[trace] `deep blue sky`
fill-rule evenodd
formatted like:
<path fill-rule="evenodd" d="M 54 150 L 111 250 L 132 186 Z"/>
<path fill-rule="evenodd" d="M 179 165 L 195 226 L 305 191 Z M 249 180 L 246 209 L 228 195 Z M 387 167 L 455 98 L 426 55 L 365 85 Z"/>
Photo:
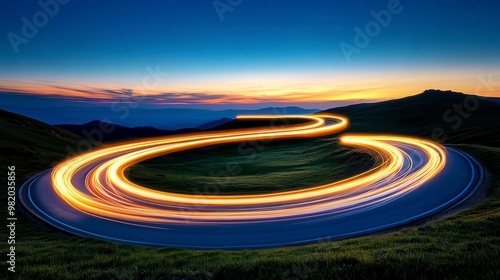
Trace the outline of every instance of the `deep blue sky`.
<path fill-rule="evenodd" d="M 42 10 L 36 1 L 4 1 L 0 14 L 0 85 L 8 89 L 28 88 L 45 93 L 54 85 L 72 88 L 91 87 L 90 91 L 128 89 L 140 92 L 147 67 L 159 67 L 170 75 L 154 88 L 154 93 L 198 93 L 243 96 L 228 102 L 247 102 L 295 100 L 315 101 L 345 99 L 381 99 L 408 94 L 431 87 L 441 87 L 470 92 L 476 87 L 474 77 L 500 71 L 500 1 L 444 1 L 400 0 L 401 10 L 359 54 L 353 54 L 349 63 L 338 46 L 342 42 L 353 44 L 356 26 L 363 28 L 373 19 L 369 12 L 385 9 L 390 1 L 339 0 L 335 1 L 284 1 L 244 0 L 230 12 L 225 12 L 222 22 L 212 1 L 177 0 L 169 1 L 73 1 L 59 7 L 59 12 L 26 43 L 19 45 L 17 54 L 9 41 L 9 32 L 22 35 L 23 16 L 31 22 L 35 13 Z M 218 102 L 229 100 L 222 98 Z"/>

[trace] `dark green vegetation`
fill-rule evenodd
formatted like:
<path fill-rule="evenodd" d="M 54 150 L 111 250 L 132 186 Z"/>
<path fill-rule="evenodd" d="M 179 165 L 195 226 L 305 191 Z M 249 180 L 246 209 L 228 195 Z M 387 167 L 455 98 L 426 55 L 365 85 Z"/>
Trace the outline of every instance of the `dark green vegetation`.
<path fill-rule="evenodd" d="M 239 193 L 237 194 L 264 193 L 305 188 L 315 186 L 350 177 L 370 169 L 375 163 L 374 157 L 353 148 L 341 146 L 334 137 L 326 137 L 321 139 L 312 140 L 282 141 L 275 141 L 267 143 L 257 141 L 247 142 L 236 145 L 228 145 L 202 148 L 172 154 L 151 159 L 131 167 L 128 172 L 128 176 L 132 181 L 150 188 L 179 193 L 212 194 Z"/>
<path fill-rule="evenodd" d="M 388 133 L 410 135 L 423 137 L 446 144 L 468 143 L 496 147 L 500 146 L 500 104 L 493 102 L 489 99 L 450 91 L 427 90 L 420 94 L 400 99 L 370 104 L 359 104 L 323 111 L 349 116 L 351 124 L 347 132 L 365 132 Z"/>
<path fill-rule="evenodd" d="M 359 149 L 340 145 L 337 139 L 337 135 L 315 139 L 283 140 L 264 139 L 232 144 L 200 148 L 171 154 L 147 160 L 130 168 L 127 174 L 132 181 L 150 188 L 179 193 L 202 194 L 246 194 L 265 193 L 298 189 L 325 184 L 352 176 L 368 170 L 375 164 L 376 158 Z M 223 130 L 249 128 L 261 128 L 265 130 L 270 128 L 304 123 L 304 120 L 290 119 L 276 119 L 271 121 L 267 120 L 235 120 L 224 124 L 212 130 Z"/>
<path fill-rule="evenodd" d="M 500 104 L 495 106 L 482 99 L 477 108 L 455 131 L 449 122 L 443 121 L 443 113 L 455 104 L 461 104 L 466 96 L 457 94 L 435 92 L 432 96 L 425 94 L 408 99 L 423 107 L 402 106 L 407 102 L 399 100 L 385 102 L 384 107 L 377 104 L 363 105 L 363 110 L 356 107 L 335 109 L 351 118 L 352 124 L 349 130 L 358 132 L 375 131 L 398 133 L 428 137 L 434 128 L 442 127 L 450 137 L 445 143 L 461 144 L 456 146 L 469 153 L 482 162 L 491 175 L 491 186 L 488 191 L 488 199 L 470 209 L 445 219 L 383 235 L 363 237 L 340 241 L 325 242 L 297 247 L 248 251 L 217 251 L 189 250 L 171 248 L 159 249 L 124 245 L 71 236 L 54 231 L 19 214 L 17 233 L 17 251 L 16 276 L 20 279 L 336 279 L 500 279 L 500 149 L 498 143 Z M 45 164 L 35 165 L 41 160 L 34 155 L 17 159 L 11 145 L 25 141 L 31 148 L 63 159 L 66 154 L 63 143 L 75 144 L 75 139 L 70 136 L 61 138 L 62 143 L 53 146 L 37 140 L 54 141 L 59 138 L 45 132 L 51 127 L 46 125 L 37 128 L 23 127 L 22 122 L 38 123 L 32 120 L 5 120 L 2 115 L 1 161 L 4 168 L 14 162 L 20 171 L 17 175 L 18 183 L 51 165 L 51 157 Z M 4 138 L 7 132 L 3 129 L 18 129 L 17 134 Z M 406 125 L 402 121 L 409 121 L 413 115 L 416 120 Z M 272 152 L 272 148 L 262 150 L 261 154 Z M 1 262 L 5 261 L 5 254 L 3 249 Z M 425 123 L 419 124 L 419 114 Z M 5 192 L 0 196 L 5 202 Z M 13 275 L 4 271 L 7 277 Z M 3 184 L 6 176 L 1 176 Z M 388 125 L 378 122 L 387 121 Z"/>
<path fill-rule="evenodd" d="M 67 156 L 73 155 L 70 152 L 76 150 L 77 142 L 82 139 L 73 134 L 59 128 L 51 126 L 39 121 L 2 110 L 0 110 L 0 151 L 2 163 L 2 167 L 6 167 L 7 165 L 20 163 L 17 168 L 20 174 L 33 175 L 48 168 L 62 160 L 62 155 Z"/>

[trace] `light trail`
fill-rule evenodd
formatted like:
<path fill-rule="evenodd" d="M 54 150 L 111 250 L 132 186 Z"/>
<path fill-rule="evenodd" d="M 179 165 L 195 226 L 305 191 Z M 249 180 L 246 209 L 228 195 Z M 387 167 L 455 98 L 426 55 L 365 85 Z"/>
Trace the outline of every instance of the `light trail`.
<path fill-rule="evenodd" d="M 320 219 L 325 216 L 334 216 L 338 217 L 357 214 L 390 203 L 417 189 L 439 174 L 446 164 L 446 152 L 443 147 L 429 141 L 408 137 L 385 135 L 349 135 L 341 137 L 341 143 L 373 150 L 382 158 L 382 164 L 366 172 L 344 180 L 300 190 L 254 195 L 191 195 L 163 192 L 146 188 L 129 181 L 125 175 L 125 170 L 134 164 L 150 158 L 174 152 L 206 146 L 253 140 L 294 138 L 301 137 L 317 137 L 339 132 L 347 127 L 348 121 L 344 117 L 329 115 L 304 116 L 300 115 L 283 116 L 244 116 L 239 119 L 270 119 L 291 118 L 307 120 L 305 124 L 283 127 L 257 128 L 195 134 L 136 141 L 104 148 L 78 156 L 62 163 L 54 169 L 51 176 L 54 190 L 58 196 L 74 209 L 93 216 L 121 223 L 132 223 L 142 226 L 167 227 L 176 224 L 227 224 L 262 223 L 297 220 L 307 217 L 313 219 Z M 85 177 L 84 184 L 79 184 L 81 177 Z"/>
<path fill-rule="evenodd" d="M 341 144 L 371 150 L 381 163 L 367 171 L 347 179 L 299 190 L 253 195 L 192 195 L 164 192 L 149 189 L 129 181 L 124 174 L 128 167 L 146 159 L 174 152 L 206 146 L 246 141 L 316 137 L 340 132 L 348 126 L 348 120 L 342 117 L 329 115 L 292 116 L 247 116 L 238 118 L 270 120 L 270 127 L 198 133 L 133 141 L 102 148 L 72 158 L 30 179 L 19 190 L 19 200 L 36 217 L 62 230 L 79 235 L 127 243 L 156 246 L 171 246 L 195 248 L 253 248 L 272 247 L 313 242 L 323 239 L 336 239 L 356 236 L 394 227 L 425 218 L 456 206 L 472 195 L 482 182 L 482 168 L 473 158 L 457 150 L 441 146 L 430 141 L 409 137 L 389 135 L 345 135 L 340 137 Z M 301 119 L 304 123 L 282 127 L 277 125 L 278 120 L 287 118 Z"/>

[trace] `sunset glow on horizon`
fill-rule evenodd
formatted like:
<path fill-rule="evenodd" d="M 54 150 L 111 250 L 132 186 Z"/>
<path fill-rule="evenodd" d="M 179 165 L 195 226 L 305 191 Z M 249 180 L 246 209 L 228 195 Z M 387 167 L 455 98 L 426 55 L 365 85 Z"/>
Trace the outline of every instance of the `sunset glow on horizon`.
<path fill-rule="evenodd" d="M 23 5 L 7 4 L 0 17 L 0 32 L 5 35 L 0 46 L 0 95 L 11 104 L 25 106 L 25 99 L 16 98 L 16 94 L 89 104 L 104 104 L 137 96 L 147 96 L 142 102 L 161 106 L 176 105 L 216 105 L 273 104 L 325 109 L 339 102 L 371 102 L 414 95 L 431 88 L 500 98 L 499 74 L 500 56 L 500 22 L 496 14 L 488 11 L 498 10 L 499 4 L 492 1 L 479 4 L 467 1 L 380 1 L 368 4 L 362 1 L 321 1 L 312 5 L 307 1 L 235 1 L 234 7 L 219 8 L 211 2 L 189 1 L 148 1 L 144 3 L 103 3 L 96 1 L 74 2 L 50 0 Z"/>
<path fill-rule="evenodd" d="M 416 94 L 430 88 L 456 91 L 488 97 L 500 97 L 500 88 L 488 86 L 485 82 L 492 79 L 492 73 L 485 72 L 480 75 L 473 73 L 461 73 L 455 76 L 447 75 L 437 76 L 412 74 L 407 77 L 400 73 L 399 76 L 378 74 L 378 79 L 371 75 L 360 76 L 356 82 L 355 75 L 349 76 L 345 74 L 339 78 L 332 73 L 331 77 L 305 78 L 296 77 L 288 81 L 282 78 L 271 81 L 270 78 L 252 81 L 248 78 L 225 83 L 221 80 L 202 84 L 197 83 L 183 84 L 168 80 L 165 84 L 152 87 L 140 82 L 135 86 L 131 84 L 82 84 L 39 82 L 28 83 L 7 81 L 0 82 L 0 91 L 7 93 L 16 93 L 44 97 L 54 97 L 88 103 L 103 104 L 120 100 L 143 97 L 148 97 L 143 101 L 159 105 L 180 104 L 251 104 L 273 102 L 294 105 L 306 105 L 310 103 L 344 101 L 377 101 L 404 97 Z"/>

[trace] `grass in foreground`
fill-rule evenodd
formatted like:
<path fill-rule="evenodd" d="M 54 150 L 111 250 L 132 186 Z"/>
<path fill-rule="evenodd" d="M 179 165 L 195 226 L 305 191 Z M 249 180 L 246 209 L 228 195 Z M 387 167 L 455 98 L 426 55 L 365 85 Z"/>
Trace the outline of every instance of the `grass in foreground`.
<path fill-rule="evenodd" d="M 356 238 L 342 241 L 320 242 L 307 246 L 261 250 L 225 251 L 189 250 L 170 248 L 159 249 L 118 244 L 67 235 L 52 231 L 21 216 L 17 230 L 17 276 L 21 279 L 243 279 L 385 279 L 389 278 L 410 279 L 420 278 L 473 279 L 498 279 L 500 275 L 499 269 L 500 241 L 500 215 L 497 210 L 500 206 L 500 184 L 494 175 L 489 199 L 480 205 L 452 217 L 415 228 L 410 228 L 394 233 L 378 236 Z M 500 174 L 500 149 L 466 145 L 460 147 L 481 160 L 492 174 Z"/>
<path fill-rule="evenodd" d="M 0 274 L 7 278 L 30 279 L 333 279 L 500 279 L 500 213 L 500 148 L 469 145 L 458 146 L 482 162 L 491 174 L 491 186 L 488 199 L 480 204 L 459 214 L 442 220 L 384 235 L 363 237 L 339 241 L 320 242 L 306 246 L 260 250 L 227 251 L 189 250 L 170 248 L 159 249 L 118 244 L 68 235 L 52 230 L 18 213 L 16 255 L 16 273 Z M 62 160 L 66 155 L 64 143 L 75 144 L 77 140 L 62 136 L 62 143 L 52 146 L 44 128 L 37 132 L 33 128 L 27 131 L 35 134 L 26 135 L 21 122 L 7 129 L 18 129 L 17 141 L 9 141 L 4 137 L 0 142 L 0 148 L 7 153 L 0 159 L 1 167 L 14 164 L 18 167 L 17 182 L 21 183 L 35 173 L 51 167 L 52 160 Z M 11 150 L 12 145 L 24 141 L 34 150 L 29 156 L 16 157 L 17 150 Z M 6 201 L 6 193 L 0 193 L 0 199 Z M 4 263 L 6 256 L 2 252 L 1 259 Z M 1 228 L 2 235 L 6 233 L 6 228 Z M 2 175 L 2 184 L 7 179 Z"/>

